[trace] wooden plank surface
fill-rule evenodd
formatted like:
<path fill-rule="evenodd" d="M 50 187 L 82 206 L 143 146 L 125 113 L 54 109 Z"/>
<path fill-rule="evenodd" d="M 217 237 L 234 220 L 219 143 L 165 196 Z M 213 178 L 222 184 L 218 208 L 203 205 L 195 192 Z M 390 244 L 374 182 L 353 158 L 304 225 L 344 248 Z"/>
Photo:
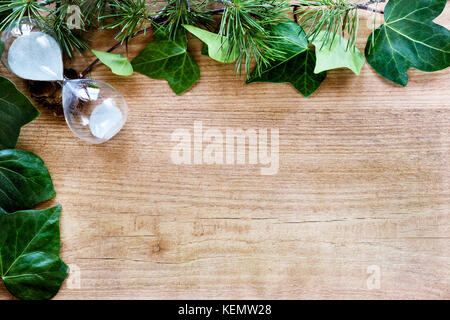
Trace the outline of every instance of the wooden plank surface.
<path fill-rule="evenodd" d="M 102 65 L 94 70 L 92 77 L 111 83 L 125 95 L 130 107 L 129 120 L 123 131 L 109 143 L 99 146 L 89 145 L 72 136 L 63 119 L 44 109 L 40 118 L 23 129 L 19 147 L 36 153 L 44 159 L 52 175 L 58 196 L 48 204 L 62 203 L 62 257 L 74 270 L 56 299 L 231 298 L 445 298 L 449 299 L 449 232 L 450 70 L 430 74 L 411 70 L 408 88 L 397 87 L 378 76 L 367 64 L 359 77 L 346 70 L 331 71 L 323 86 L 309 99 L 302 98 L 290 85 L 262 84 L 246 85 L 234 76 L 233 65 L 222 65 L 200 55 L 200 41 L 192 40 L 189 48 L 201 68 L 201 81 L 183 96 L 175 96 L 165 81 L 152 80 L 137 74 L 129 78 L 115 77 Z M 180 128 L 193 130 L 194 121 L 202 121 L 204 128 L 278 128 L 280 132 L 280 170 L 275 176 L 261 176 L 259 166 L 192 165 L 179 167 L 171 162 L 172 132 Z M 93 48 L 103 50 L 111 46 L 111 33 L 97 33 Z M 145 45 L 149 35 L 131 42 L 128 57 L 133 58 Z M 438 21 L 450 29 L 450 11 L 448 7 Z M 369 32 L 364 21 L 358 44 L 362 49 Z M 74 66 L 80 70 L 93 59 L 89 57 L 76 59 Z M 12 298 L 1 283 L 0 299 Z M 12 78 L 21 89 L 25 88 L 23 80 Z M 373 277 L 380 280 L 379 286 L 370 284 Z"/>

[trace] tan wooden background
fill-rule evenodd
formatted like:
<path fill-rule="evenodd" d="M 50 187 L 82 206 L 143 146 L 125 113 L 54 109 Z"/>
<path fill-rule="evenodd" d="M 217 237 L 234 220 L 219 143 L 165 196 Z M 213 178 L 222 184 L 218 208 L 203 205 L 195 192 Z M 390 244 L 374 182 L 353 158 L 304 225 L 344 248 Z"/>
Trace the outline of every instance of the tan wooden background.
<path fill-rule="evenodd" d="M 123 131 L 112 141 L 100 146 L 88 145 L 73 136 L 63 120 L 44 109 L 40 118 L 23 129 L 19 147 L 35 152 L 44 159 L 53 177 L 58 197 L 46 205 L 62 203 L 62 256 L 75 272 L 57 295 L 58 299 L 116 299 L 241 298 L 384 298 L 449 298 L 449 232 L 450 70 L 429 74 L 411 70 L 408 88 L 397 87 L 378 76 L 366 64 L 359 78 L 347 70 L 331 71 L 321 89 L 309 99 L 302 98 L 289 84 L 262 84 L 246 85 L 234 76 L 233 65 L 222 65 L 200 55 L 200 41 L 192 40 L 190 50 L 199 63 L 202 74 L 199 83 L 183 96 L 175 96 L 165 81 L 152 80 L 137 74 L 129 78 L 114 77 L 103 65 L 96 68 L 92 77 L 112 83 L 125 95 L 130 107 L 129 121 Z M 258 166 L 176 166 L 170 161 L 171 133 L 178 128 L 192 129 L 196 120 L 203 121 L 204 128 L 280 128 L 280 170 L 276 176 L 260 176 Z M 370 290 L 367 286 L 369 266 L 379 266 L 381 289 Z M 111 46 L 110 34 L 95 34 L 94 48 L 103 50 Z M 131 42 L 129 56 L 133 58 L 150 36 Z M 438 22 L 450 29 L 450 11 L 449 7 Z M 363 48 L 369 31 L 364 22 L 358 47 Z M 77 58 L 75 65 L 79 70 L 93 59 Z M 1 283 L 0 298 L 12 298 Z M 25 88 L 21 79 L 13 78 L 20 88 Z M 77 289 L 77 273 L 81 281 Z"/>

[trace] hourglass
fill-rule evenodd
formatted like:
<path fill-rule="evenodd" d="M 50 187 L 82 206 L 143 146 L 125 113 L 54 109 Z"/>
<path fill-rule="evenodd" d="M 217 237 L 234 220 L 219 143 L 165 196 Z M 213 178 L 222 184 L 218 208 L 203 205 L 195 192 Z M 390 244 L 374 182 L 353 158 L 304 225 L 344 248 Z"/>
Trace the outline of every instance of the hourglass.
<path fill-rule="evenodd" d="M 66 121 L 69 127 L 76 136 L 90 143 L 97 144 L 108 141 L 120 131 L 126 122 L 128 109 L 127 103 L 121 94 L 112 86 L 102 81 L 91 79 L 79 79 L 73 80 L 65 79 L 63 75 L 64 71 L 62 53 L 60 46 L 51 33 L 34 20 L 29 18 L 25 18 L 2 33 L 2 39 L 5 49 L 0 60 L 9 71 L 21 78 L 36 81 L 56 81 L 62 85 L 63 108 Z"/>

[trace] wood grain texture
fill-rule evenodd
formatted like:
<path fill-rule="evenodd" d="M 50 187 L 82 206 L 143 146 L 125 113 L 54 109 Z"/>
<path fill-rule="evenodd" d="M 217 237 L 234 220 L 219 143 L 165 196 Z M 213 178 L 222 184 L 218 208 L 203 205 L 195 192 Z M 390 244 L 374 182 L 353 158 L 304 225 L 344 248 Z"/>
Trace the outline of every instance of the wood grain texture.
<path fill-rule="evenodd" d="M 344 298 L 426 298 L 450 298 L 449 242 L 450 70 L 430 74 L 411 70 L 408 88 L 397 87 L 378 76 L 367 64 L 359 77 L 346 70 L 332 71 L 322 87 L 309 99 L 302 98 L 290 85 L 264 84 L 246 85 L 234 76 L 233 65 L 222 65 L 200 55 L 200 41 L 192 40 L 189 49 L 199 63 L 202 74 L 199 83 L 183 96 L 175 96 L 165 81 L 152 80 L 138 74 L 128 78 L 115 77 L 103 65 L 96 68 L 91 77 L 111 83 L 125 95 L 130 107 L 129 121 L 123 131 L 109 143 L 99 146 L 89 145 L 73 137 L 64 120 L 43 109 L 41 117 L 23 129 L 19 147 L 36 153 L 44 159 L 53 177 L 58 196 L 51 204 L 62 203 L 62 257 L 67 263 L 80 268 L 81 285 L 78 289 L 66 282 L 56 299 L 102 299 L 255 298 L 259 299 Z M 171 133 L 178 128 L 192 129 L 194 121 L 203 121 L 204 128 L 280 128 L 280 170 L 276 176 L 260 176 L 258 166 L 175 166 L 170 159 Z M 367 267 L 377 265 L 381 271 L 381 289 L 371 290 L 367 287 Z M 104 50 L 110 46 L 111 33 L 99 33 L 94 36 L 94 49 Z M 148 35 L 130 43 L 128 57 L 133 58 L 144 46 Z M 448 7 L 438 21 L 450 29 L 450 11 Z M 74 67 L 80 70 L 92 60 L 91 56 L 75 60 Z M 358 45 L 362 49 L 369 33 L 364 22 Z M 0 299 L 12 298 L 0 284 Z M 23 80 L 12 78 L 21 89 L 25 88 Z"/>

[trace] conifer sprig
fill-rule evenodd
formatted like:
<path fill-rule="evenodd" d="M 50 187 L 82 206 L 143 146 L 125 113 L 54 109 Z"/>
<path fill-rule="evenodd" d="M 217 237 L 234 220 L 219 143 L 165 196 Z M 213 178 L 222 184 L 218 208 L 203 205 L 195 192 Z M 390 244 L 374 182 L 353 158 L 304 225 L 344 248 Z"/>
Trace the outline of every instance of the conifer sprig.
<path fill-rule="evenodd" d="M 371 7 L 371 5 L 384 2 L 387 0 L 371 0 L 365 3 L 361 3 L 361 1 L 356 0 L 299 0 L 296 4 L 296 13 L 299 23 L 303 29 L 307 31 L 308 36 L 313 42 L 321 31 L 325 30 L 325 41 L 323 42 L 331 45 L 334 41 L 337 35 L 348 38 L 349 39 L 348 46 L 354 46 L 356 41 L 359 25 L 359 10 L 365 10 L 376 13 L 383 13 L 381 10 Z"/>
<path fill-rule="evenodd" d="M 143 29 L 149 22 L 151 6 L 147 4 L 145 0 L 110 0 L 109 9 L 106 14 L 99 17 L 99 20 L 103 20 L 107 23 L 103 28 L 110 29 L 117 29 L 118 31 L 115 37 L 123 42 L 131 37 L 139 30 Z"/>
<path fill-rule="evenodd" d="M 286 11 L 290 9 L 290 4 L 286 1 L 278 1 L 272 0 L 268 1 L 252 0 L 230 0 L 228 1 L 220 1 L 225 7 L 221 21 L 219 34 L 227 37 L 230 56 L 233 48 L 239 48 L 238 58 L 236 64 L 236 69 L 239 74 L 243 68 L 248 75 L 254 60 L 256 63 L 256 69 L 259 73 L 263 67 L 273 61 L 282 56 L 282 52 L 277 51 L 272 44 L 273 40 L 270 35 L 270 31 L 272 27 L 283 22 L 287 21 Z"/>

